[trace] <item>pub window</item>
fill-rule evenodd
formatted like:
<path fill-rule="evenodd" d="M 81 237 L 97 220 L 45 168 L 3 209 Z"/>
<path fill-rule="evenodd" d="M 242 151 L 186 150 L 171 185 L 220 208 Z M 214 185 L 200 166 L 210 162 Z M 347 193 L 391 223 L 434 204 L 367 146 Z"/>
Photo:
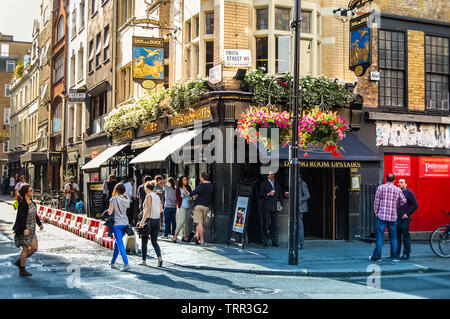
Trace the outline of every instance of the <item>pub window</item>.
<path fill-rule="evenodd" d="M 301 11 L 301 20 L 302 18 L 301 25 L 301 32 L 304 33 L 311 33 L 311 11 Z"/>
<path fill-rule="evenodd" d="M 209 71 L 214 65 L 214 42 L 210 41 L 211 42 L 206 42 L 206 76 L 209 76 Z"/>
<path fill-rule="evenodd" d="M 276 7 L 275 10 L 275 29 L 277 30 L 290 31 L 290 21 L 291 17 L 290 16 L 290 11 L 292 11 L 288 8 L 284 8 Z"/>
<path fill-rule="evenodd" d="M 426 108 L 433 110 L 449 110 L 449 84 L 448 86 L 449 78 L 449 39 L 447 38 L 432 36 L 426 36 L 425 43 L 425 59 L 426 81 Z"/>
<path fill-rule="evenodd" d="M 256 29 L 259 30 L 267 30 L 268 28 L 268 8 L 259 8 L 261 9 L 256 9 Z"/>
<path fill-rule="evenodd" d="M 286 35 L 288 36 L 280 36 L 276 37 L 276 46 L 275 51 L 276 55 L 275 66 L 275 72 L 278 73 L 286 73 L 290 71 L 290 45 L 291 39 L 290 35 Z"/>
<path fill-rule="evenodd" d="M 384 30 L 380 30 L 379 35 L 379 66 L 381 78 L 379 88 L 379 104 L 383 107 L 405 107 L 405 37 L 404 33 Z"/>
<path fill-rule="evenodd" d="M 257 37 L 256 40 L 256 67 L 264 67 L 266 72 L 267 72 L 268 68 L 268 38 L 266 37 Z"/>
<path fill-rule="evenodd" d="M 209 12 L 205 14 L 206 26 L 206 34 L 214 34 L 214 12 Z"/>

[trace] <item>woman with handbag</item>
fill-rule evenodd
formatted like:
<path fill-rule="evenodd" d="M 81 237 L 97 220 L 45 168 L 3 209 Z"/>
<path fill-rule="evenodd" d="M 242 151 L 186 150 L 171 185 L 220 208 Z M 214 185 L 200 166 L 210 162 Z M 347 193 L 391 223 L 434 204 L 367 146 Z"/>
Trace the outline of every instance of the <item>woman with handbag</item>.
<path fill-rule="evenodd" d="M 40 230 L 43 230 L 43 226 L 37 214 L 37 207 L 32 198 L 34 194 L 33 188 L 27 184 L 23 184 L 19 190 L 20 200 L 16 217 L 16 220 L 13 229 L 15 233 L 14 238 L 15 245 L 19 248 L 22 247 L 22 251 L 18 260 L 14 264 L 20 269 L 19 276 L 30 276 L 33 275 L 25 270 L 26 259 L 32 256 L 38 249 L 38 243 L 36 235 L 36 224 L 40 225 Z"/>
<path fill-rule="evenodd" d="M 126 189 L 123 183 L 120 183 L 115 186 L 109 206 L 108 216 L 111 216 L 114 212 L 114 224 L 113 231 L 116 239 L 115 241 L 112 261 L 111 261 L 110 265 L 112 269 L 116 267 L 114 265 L 120 251 L 124 264 L 120 271 L 128 271 L 130 268 L 127 256 L 125 247 L 123 242 L 123 238 L 129 225 L 129 221 L 126 212 L 130 205 L 129 199 L 124 195 L 126 190 Z"/>
<path fill-rule="evenodd" d="M 161 251 L 159 246 L 157 242 L 158 237 L 160 228 L 160 216 L 163 211 L 163 207 L 159 196 L 154 191 L 157 185 L 155 181 L 151 181 L 146 183 L 145 184 L 146 197 L 143 206 L 144 208 L 143 213 L 143 217 L 140 222 L 138 227 L 142 230 L 145 226 L 145 230 L 141 233 L 146 234 L 146 236 L 142 235 L 142 256 L 143 262 L 139 265 L 146 266 L 147 245 L 148 241 L 148 233 L 150 236 L 152 245 L 158 258 L 158 267 L 162 267 L 162 262 Z"/>
<path fill-rule="evenodd" d="M 188 226 L 187 222 L 190 217 L 190 213 L 191 205 L 189 198 L 192 191 L 191 187 L 188 183 L 188 179 L 187 176 L 180 177 L 178 182 L 178 186 L 176 190 L 177 203 L 179 210 L 179 220 L 173 238 L 173 242 L 177 244 L 177 238 L 178 234 L 183 227 L 184 235 L 182 239 L 183 242 L 189 242 L 188 235 Z"/>

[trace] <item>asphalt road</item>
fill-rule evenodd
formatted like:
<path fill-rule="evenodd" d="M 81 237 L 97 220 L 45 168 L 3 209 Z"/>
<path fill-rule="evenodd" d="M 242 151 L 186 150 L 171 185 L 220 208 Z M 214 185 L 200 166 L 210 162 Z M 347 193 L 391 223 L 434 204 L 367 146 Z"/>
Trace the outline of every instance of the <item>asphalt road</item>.
<path fill-rule="evenodd" d="M 13 244 L 13 234 L 11 230 L 15 215 L 10 205 L 0 202 L 0 299 L 7 299 L 178 299 L 219 299 L 223 300 L 262 299 L 329 299 L 404 299 L 427 298 L 450 298 L 450 272 L 426 273 L 412 273 L 388 276 L 329 278 L 275 276 L 188 269 L 176 267 L 167 263 L 161 268 L 157 268 L 155 259 L 148 259 L 148 267 L 137 266 L 141 258 L 129 255 L 131 271 L 124 273 L 108 267 L 112 255 L 112 251 L 46 223 L 44 231 L 36 233 L 39 239 L 39 250 L 28 262 L 27 268 L 34 276 L 25 278 L 19 277 L 17 268 L 12 264 L 17 258 L 20 252 Z M 116 263 L 121 266 L 122 261 L 120 255 Z"/>

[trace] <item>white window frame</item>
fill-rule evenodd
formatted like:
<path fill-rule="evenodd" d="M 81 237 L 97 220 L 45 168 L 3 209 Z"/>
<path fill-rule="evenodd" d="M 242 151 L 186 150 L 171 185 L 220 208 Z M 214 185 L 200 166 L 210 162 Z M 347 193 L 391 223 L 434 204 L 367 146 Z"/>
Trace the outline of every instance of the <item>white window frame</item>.
<path fill-rule="evenodd" d="M 11 97 L 11 84 L 7 83 L 5 85 L 5 97 Z"/>
<path fill-rule="evenodd" d="M 55 83 L 59 81 L 64 78 L 64 62 L 65 58 L 64 54 L 60 54 L 55 60 L 55 64 L 54 75 L 53 83 Z"/>
<path fill-rule="evenodd" d="M 15 70 L 16 65 L 16 61 L 14 60 L 7 60 L 6 63 L 6 71 L 12 73 L 10 72 L 14 72 Z M 9 65 L 13 65 L 13 67 L 12 71 L 9 71 L 8 66 Z"/>
<path fill-rule="evenodd" d="M 10 108 L 4 108 L 4 124 L 8 124 L 9 126 L 10 122 Z"/>

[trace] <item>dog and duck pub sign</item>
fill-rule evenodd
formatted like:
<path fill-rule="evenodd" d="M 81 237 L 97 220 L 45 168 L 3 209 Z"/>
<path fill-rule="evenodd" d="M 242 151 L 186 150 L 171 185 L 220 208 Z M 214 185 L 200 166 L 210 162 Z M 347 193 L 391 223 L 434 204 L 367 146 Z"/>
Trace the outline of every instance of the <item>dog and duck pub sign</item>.
<path fill-rule="evenodd" d="M 144 88 L 151 89 L 159 82 L 164 81 L 164 39 L 160 38 L 132 37 L 133 45 L 133 63 L 132 68 L 133 80 L 140 83 Z"/>
<path fill-rule="evenodd" d="M 369 26 L 369 20 L 370 14 L 366 14 L 350 20 L 350 63 L 349 68 L 354 72 L 356 76 L 363 76 L 368 68 L 370 67 L 372 60 L 372 53 L 371 51 L 372 47 L 371 43 L 372 35 L 372 31 Z"/>

